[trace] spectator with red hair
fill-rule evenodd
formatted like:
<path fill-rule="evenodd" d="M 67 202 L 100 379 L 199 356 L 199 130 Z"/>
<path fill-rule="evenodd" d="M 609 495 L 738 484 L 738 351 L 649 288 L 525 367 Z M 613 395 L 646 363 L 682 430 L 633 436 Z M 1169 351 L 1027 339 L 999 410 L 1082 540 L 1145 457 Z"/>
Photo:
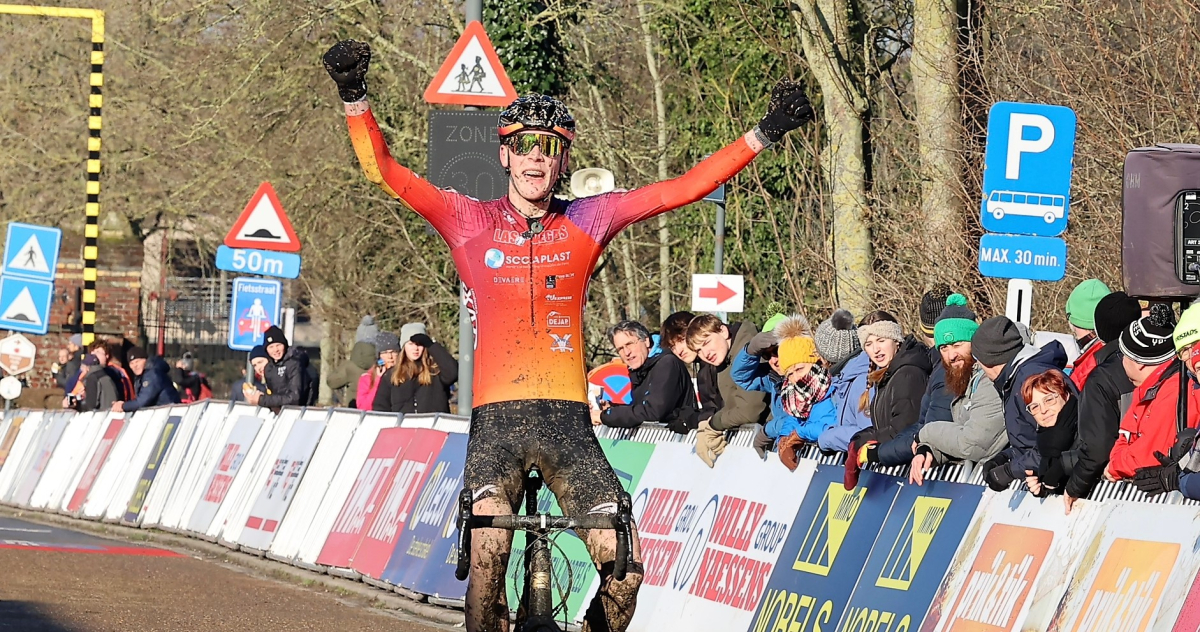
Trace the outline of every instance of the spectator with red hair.
<path fill-rule="evenodd" d="M 1021 389 L 1021 394 L 1027 410 L 1034 418 L 1037 428 L 1037 448 L 1041 459 L 1038 471 L 1026 470 L 1026 483 L 1034 495 L 1043 496 L 1053 493 L 1060 493 L 1069 478 L 1079 454 L 1078 420 L 1077 407 L 1079 398 L 1073 395 L 1068 384 L 1069 378 L 1060 371 L 1052 369 L 1033 375 L 1026 379 Z"/>

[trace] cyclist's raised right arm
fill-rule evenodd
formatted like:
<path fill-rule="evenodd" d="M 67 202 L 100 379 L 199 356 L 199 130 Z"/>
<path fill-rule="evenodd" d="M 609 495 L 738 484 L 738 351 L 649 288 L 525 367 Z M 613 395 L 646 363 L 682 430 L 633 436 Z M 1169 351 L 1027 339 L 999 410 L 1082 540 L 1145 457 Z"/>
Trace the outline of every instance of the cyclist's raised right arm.
<path fill-rule="evenodd" d="M 391 196 L 399 200 L 440 229 L 439 216 L 447 214 L 447 205 L 442 191 L 393 159 L 380 129 L 374 118 L 367 100 L 344 104 L 351 141 L 363 171 L 369 180 L 379 186 Z"/>
<path fill-rule="evenodd" d="M 339 95 L 344 103 L 352 144 L 367 178 L 426 219 L 444 236 L 448 236 L 447 230 L 452 228 L 452 205 L 446 198 L 447 194 L 399 164 L 392 157 L 366 98 L 367 91 L 366 80 L 371 54 L 369 44 L 345 39 L 331 47 L 323 57 L 324 66 L 338 87 Z"/>

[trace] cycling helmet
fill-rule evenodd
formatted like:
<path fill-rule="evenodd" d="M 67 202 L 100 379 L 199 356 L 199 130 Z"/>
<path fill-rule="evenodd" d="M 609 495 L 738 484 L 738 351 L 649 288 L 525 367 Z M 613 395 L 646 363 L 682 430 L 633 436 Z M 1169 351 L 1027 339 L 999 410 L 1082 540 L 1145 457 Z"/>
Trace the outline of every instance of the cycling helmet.
<path fill-rule="evenodd" d="M 575 120 L 561 101 L 549 96 L 538 94 L 530 94 L 518 98 L 499 114 L 499 135 L 501 139 L 523 130 L 541 130 L 556 133 L 569 143 L 573 141 L 575 136 Z"/>

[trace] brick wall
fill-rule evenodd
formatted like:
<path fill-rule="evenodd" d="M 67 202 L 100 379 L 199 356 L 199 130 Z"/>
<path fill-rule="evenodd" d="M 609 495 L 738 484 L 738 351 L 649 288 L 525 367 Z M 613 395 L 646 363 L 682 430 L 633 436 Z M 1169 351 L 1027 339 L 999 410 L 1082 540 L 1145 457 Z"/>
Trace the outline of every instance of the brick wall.
<path fill-rule="evenodd" d="M 135 239 L 121 242 L 102 241 L 99 246 L 95 329 L 97 337 L 125 337 L 139 343 L 140 329 L 141 280 L 143 261 L 143 245 Z M 81 235 L 64 234 L 62 249 L 56 273 L 54 300 L 51 310 L 49 332 L 46 336 L 27 335 L 38 348 L 35 366 L 29 377 L 31 388 L 54 387 L 50 372 L 50 365 L 58 360 L 58 349 L 65 348 L 74 314 L 76 292 L 83 286 L 83 268 L 82 251 L 84 240 Z"/>

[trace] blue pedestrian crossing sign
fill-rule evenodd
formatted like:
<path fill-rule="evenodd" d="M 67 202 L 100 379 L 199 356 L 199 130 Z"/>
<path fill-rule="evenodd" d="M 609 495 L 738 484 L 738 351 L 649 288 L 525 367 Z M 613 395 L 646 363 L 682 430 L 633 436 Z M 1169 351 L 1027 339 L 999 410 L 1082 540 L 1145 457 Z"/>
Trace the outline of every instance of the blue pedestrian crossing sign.
<path fill-rule="evenodd" d="M 1068 107 L 1024 103 L 1000 102 L 993 105 L 989 114 L 981 209 L 983 228 L 989 232 L 1055 237 L 1062 234 L 1067 226 L 1076 132 L 1076 114 Z"/>
<path fill-rule="evenodd" d="M 62 237 L 62 230 L 57 228 L 12 222 L 8 225 L 3 268 L 3 273 L 7 276 L 19 276 L 24 278 L 50 281 L 54 280 Z"/>
<path fill-rule="evenodd" d="M 0 329 L 43 335 L 47 333 L 50 318 L 50 310 L 53 298 L 53 282 L 2 275 L 0 279 Z"/>
<path fill-rule="evenodd" d="M 272 326 L 279 324 L 282 299 L 282 287 L 280 281 L 239 277 L 234 280 L 229 321 L 229 332 L 228 345 L 232 350 L 249 351 L 255 346 L 263 343 L 265 331 Z"/>

